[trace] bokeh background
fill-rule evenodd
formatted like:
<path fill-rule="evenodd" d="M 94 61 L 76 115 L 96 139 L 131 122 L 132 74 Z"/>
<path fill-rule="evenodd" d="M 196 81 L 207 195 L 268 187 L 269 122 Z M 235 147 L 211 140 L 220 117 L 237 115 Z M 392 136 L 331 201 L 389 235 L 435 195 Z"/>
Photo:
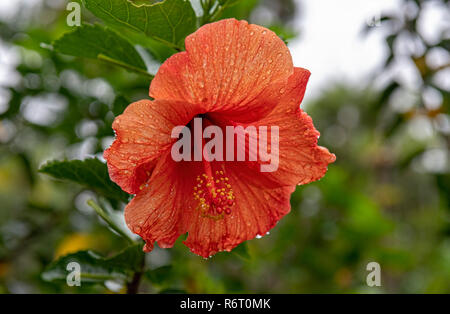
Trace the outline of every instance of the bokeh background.
<path fill-rule="evenodd" d="M 156 249 L 145 257 L 150 274 L 143 279 L 139 292 L 182 291 L 196 293 L 450 293 L 450 179 L 449 175 L 450 97 L 450 13 L 448 0 L 355 1 L 244 0 L 227 9 L 222 16 L 248 20 L 274 29 L 289 45 L 296 65 L 311 69 L 312 75 L 303 106 L 312 117 L 321 135 L 319 143 L 336 154 L 337 160 L 322 180 L 297 188 L 291 199 L 292 211 L 265 237 L 248 241 L 245 249 L 232 253 L 220 253 L 206 260 L 192 254 L 179 240 L 173 249 Z M 77 185 L 56 181 L 37 171 L 42 164 L 51 159 L 80 159 L 101 154 L 114 138 L 111 128 L 113 104 L 124 98 L 132 101 L 148 97 L 149 79 L 101 62 L 58 54 L 51 50 L 52 42 L 71 29 L 66 22 L 66 0 L 17 0 L 0 2 L 0 293 L 108 293 L 125 292 L 120 283 L 114 282 L 76 287 L 44 280 L 41 274 L 52 261 L 68 253 L 90 249 L 109 257 L 126 246 L 126 242 L 106 226 L 85 202 L 96 194 Z M 366 286 L 366 265 L 373 260 L 381 265 L 382 287 Z M 150 71 L 155 72 L 163 56 L 147 60 Z M 87 11 L 82 10 L 82 22 L 96 22 L 95 18 Z M 199 1 L 192 1 L 194 8 L 199 12 Z"/>

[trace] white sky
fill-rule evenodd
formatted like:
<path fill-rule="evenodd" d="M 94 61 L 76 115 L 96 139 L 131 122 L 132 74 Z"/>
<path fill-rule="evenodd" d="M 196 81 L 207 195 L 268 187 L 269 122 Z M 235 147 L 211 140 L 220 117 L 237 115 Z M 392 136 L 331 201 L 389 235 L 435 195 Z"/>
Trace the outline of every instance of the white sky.
<path fill-rule="evenodd" d="M 322 0 L 306 1 L 300 1 L 302 13 L 296 22 L 297 28 L 301 30 L 301 36 L 289 44 L 293 57 L 295 66 L 300 66 L 308 69 L 312 73 L 308 87 L 308 91 L 305 99 L 316 95 L 331 82 L 346 80 L 352 82 L 364 79 L 384 61 L 387 52 L 383 39 L 383 33 L 381 29 L 377 29 L 368 36 L 362 36 L 361 31 L 368 21 L 373 17 L 383 12 L 398 8 L 400 1 L 396 0 Z"/>

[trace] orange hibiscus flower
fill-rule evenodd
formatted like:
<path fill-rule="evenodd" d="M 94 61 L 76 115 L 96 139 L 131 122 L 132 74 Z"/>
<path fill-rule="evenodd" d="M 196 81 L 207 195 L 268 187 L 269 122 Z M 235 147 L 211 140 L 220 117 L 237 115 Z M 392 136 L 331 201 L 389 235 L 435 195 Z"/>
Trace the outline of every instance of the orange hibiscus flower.
<path fill-rule="evenodd" d="M 189 233 L 185 242 L 191 251 L 204 257 L 208 257 L 220 251 L 229 251 L 242 242 L 267 233 L 290 209 L 290 196 L 296 186 L 320 179 L 326 173 L 327 165 L 335 160 L 335 156 L 316 144 L 320 133 L 314 128 L 311 118 L 299 108 L 310 73 L 304 69 L 294 67 L 288 48 L 271 30 L 234 19 L 229 19 L 206 25 L 186 38 L 186 51 L 175 54 L 161 66 L 150 86 L 150 95 L 154 100 L 142 100 L 132 104 L 112 123 L 117 137 L 105 154 L 111 179 L 127 192 L 136 195 L 125 209 L 125 219 L 130 229 L 146 241 L 144 251 L 151 251 L 156 240 L 162 248 L 172 247 L 179 235 Z M 224 130 L 229 126 L 277 127 L 278 135 L 274 143 L 262 144 L 268 151 L 276 151 L 280 160 L 274 172 L 261 172 L 262 160 L 224 161 L 222 157 L 212 161 L 174 160 L 171 151 L 177 139 L 172 137 L 173 130 L 178 126 L 193 128 L 195 118 L 203 118 L 203 127 L 213 125 Z M 207 143 L 203 139 L 192 144 L 192 152 L 202 150 Z M 251 147 L 246 143 L 245 152 L 250 155 Z"/>

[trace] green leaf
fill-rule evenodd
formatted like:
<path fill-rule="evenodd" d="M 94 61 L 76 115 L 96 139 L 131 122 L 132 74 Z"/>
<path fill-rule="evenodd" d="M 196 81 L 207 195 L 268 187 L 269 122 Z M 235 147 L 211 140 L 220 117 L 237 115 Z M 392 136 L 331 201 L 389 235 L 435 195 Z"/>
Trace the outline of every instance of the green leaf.
<path fill-rule="evenodd" d="M 178 52 L 178 48 L 176 49 L 151 38 L 146 36 L 146 35 L 141 33 L 137 33 L 133 31 L 129 31 L 130 36 L 130 40 L 134 39 L 136 43 L 146 47 L 154 59 L 159 62 L 162 63 L 174 54 Z"/>
<path fill-rule="evenodd" d="M 110 280 L 116 280 L 127 281 L 133 273 L 140 270 L 144 256 L 142 249 L 142 244 L 129 246 L 129 247 L 111 258 L 106 258 L 92 251 L 82 251 L 64 256 L 59 259 L 48 266 L 42 274 L 42 278 L 46 281 L 65 281 L 67 276 L 71 270 L 67 270 L 67 265 L 72 262 L 79 263 L 81 273 L 80 275 L 81 283 L 101 283 Z"/>
<path fill-rule="evenodd" d="M 112 111 L 115 117 L 122 114 L 127 107 L 130 103 L 125 97 L 121 96 L 117 96 L 114 102 L 112 107 Z"/>
<path fill-rule="evenodd" d="M 214 15 L 213 19 L 235 18 L 239 20 L 243 19 L 248 20 L 250 17 L 252 11 L 257 7 L 261 0 L 230 0 L 219 8 Z"/>
<path fill-rule="evenodd" d="M 159 2 L 161 0 L 128 0 L 128 1 L 137 6 L 152 4 Z"/>
<path fill-rule="evenodd" d="M 289 27 L 278 24 L 274 24 L 269 27 L 268 28 L 273 31 L 287 44 L 290 40 L 294 38 L 298 35 L 295 30 L 289 28 Z"/>
<path fill-rule="evenodd" d="M 240 1 L 242 0 L 218 0 L 219 4 L 222 6 L 229 7 L 236 4 Z"/>
<path fill-rule="evenodd" d="M 130 246 L 118 254 L 107 260 L 109 264 L 113 265 L 114 267 L 132 271 L 134 272 L 141 271 L 142 265 L 143 260 L 145 256 L 143 249 L 143 243 L 139 243 Z"/>
<path fill-rule="evenodd" d="M 172 266 L 170 265 L 166 265 L 168 266 L 163 266 L 152 270 L 148 270 L 146 273 L 146 277 L 154 284 L 161 285 L 171 277 L 173 270 Z"/>
<path fill-rule="evenodd" d="M 152 38 L 141 32 L 137 32 L 132 29 L 128 28 L 121 27 L 116 25 L 110 25 L 110 27 L 118 32 L 133 44 L 135 45 L 139 45 L 147 49 L 156 62 L 162 63 L 168 58 L 179 51 L 182 48 L 175 48 Z"/>
<path fill-rule="evenodd" d="M 136 32 L 143 33 L 150 37 L 176 49 L 181 50 L 184 45 L 184 38 L 196 29 L 197 19 L 194 11 L 189 1 L 185 0 L 167 0 L 152 4 L 143 4 L 138 6 L 127 0 L 83 0 L 86 7 L 89 10 L 96 16 L 101 19 L 108 25 L 116 27 L 122 27 L 133 30 Z"/>
<path fill-rule="evenodd" d="M 239 245 L 234 249 L 233 248 L 232 253 L 236 254 L 238 256 L 244 260 L 250 260 L 251 257 L 248 251 L 248 247 L 246 243 L 243 243 Z"/>
<path fill-rule="evenodd" d="M 91 159 L 79 160 L 51 161 L 39 169 L 39 172 L 47 174 L 57 179 L 72 181 L 93 190 L 99 194 L 111 199 L 128 202 L 129 196 L 126 192 L 122 191 L 119 186 L 110 180 L 106 164 L 95 158 L 89 158 Z"/>
<path fill-rule="evenodd" d="M 148 72 L 145 64 L 141 57 L 131 43 L 113 31 L 99 25 L 93 25 L 85 24 L 75 29 L 75 31 L 67 33 L 53 43 L 54 50 L 61 53 L 74 56 L 95 59 L 99 59 L 122 67 L 128 70 L 149 76 L 152 76 Z"/>
<path fill-rule="evenodd" d="M 207 15 L 208 22 L 213 22 L 218 20 L 221 18 L 224 11 L 225 10 L 237 4 L 243 0 L 219 0 L 217 1 L 218 5 L 212 15 L 212 16 Z M 207 22 L 203 22 L 204 25 Z M 247 0 L 245 1 L 250 1 L 248 0 Z"/>
<path fill-rule="evenodd" d="M 130 235 L 130 232 L 126 229 L 123 228 L 123 223 L 120 223 L 123 221 L 123 217 L 122 213 L 119 213 L 115 211 L 109 211 L 104 209 L 93 200 L 92 199 L 87 201 L 87 203 L 108 225 L 108 226 L 122 237 L 131 243 L 134 242 Z"/>

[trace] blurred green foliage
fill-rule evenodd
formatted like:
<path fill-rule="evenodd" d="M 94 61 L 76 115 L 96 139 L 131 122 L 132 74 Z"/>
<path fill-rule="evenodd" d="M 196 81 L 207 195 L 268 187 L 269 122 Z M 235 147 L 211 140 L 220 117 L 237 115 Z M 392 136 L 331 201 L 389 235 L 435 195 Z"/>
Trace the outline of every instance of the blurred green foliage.
<path fill-rule="evenodd" d="M 448 159 L 449 131 L 443 126 L 448 120 L 449 93 L 433 79 L 449 65 L 434 67 L 427 62 L 427 55 L 437 49 L 448 51 L 448 39 L 444 33 L 436 42 L 430 43 L 423 39 L 415 26 L 425 1 L 404 1 L 404 10 L 381 18 L 382 26 L 390 30 L 385 40 L 390 52 L 385 65 L 367 86 L 335 84 L 304 106 L 323 135 L 319 142 L 337 155 L 337 161 L 321 181 L 297 188 L 291 199 L 292 211 L 267 236 L 244 243 L 230 253 L 219 253 L 207 261 L 188 252 L 179 239 L 172 250 L 156 249 L 145 256 L 110 227 L 109 217 L 121 217 L 125 198 L 107 178 L 106 167 L 97 161 L 49 163 L 41 171 L 68 182 L 56 181 L 37 171 L 47 160 L 98 157 L 113 139 L 112 121 L 131 101 L 148 97 L 149 77 L 165 59 L 182 48 L 183 38 L 202 24 L 229 16 L 262 23 L 255 13 L 263 9 L 274 14 L 268 26 L 287 42 L 296 35 L 291 26 L 296 5 L 292 0 L 272 1 L 243 0 L 198 1 L 181 30 L 162 40 L 155 29 L 150 30 L 118 25 L 112 20 L 101 21 L 97 11 L 82 9 L 82 23 L 95 24 L 74 30 L 67 26 L 65 2 L 42 1 L 42 6 L 23 9 L 15 19 L 0 22 L 1 45 L 18 60 L 12 64 L 10 82 L 0 88 L 4 105 L 0 106 L 0 293 L 40 292 L 45 293 L 137 292 L 136 273 L 141 277 L 139 292 L 240 293 L 332 293 L 450 292 L 450 180 L 447 162 L 442 166 L 442 154 Z M 420 87 L 413 91 L 394 77 L 379 88 L 375 82 L 397 63 L 401 57 L 410 60 L 420 75 Z M 78 36 L 84 29 L 107 33 L 113 39 L 104 41 L 100 51 L 69 48 L 75 43 L 69 36 Z M 68 287 L 64 282 L 64 266 L 69 259 L 88 265 L 90 282 L 78 287 Z M 366 264 L 372 261 L 380 263 L 382 271 L 382 287 L 370 288 L 366 285 Z M 139 54 L 143 60 L 132 58 L 124 66 L 122 53 L 105 47 L 110 44 L 129 40 L 127 56 Z M 403 42 L 422 41 L 409 55 L 399 54 L 395 47 Z M 426 94 L 439 92 L 440 104 L 429 105 Z M 139 5 L 150 2 L 156 5 L 172 5 L 178 1 L 166 0 L 165 4 L 154 1 L 134 1 Z M 106 219 L 85 202 L 90 199 L 95 200 Z M 94 42 L 97 34 L 90 34 L 77 37 Z M 413 94 L 411 106 L 399 108 Z M 93 168 L 104 175 L 96 178 L 90 172 Z M 198 18 L 192 19 L 194 9 L 202 11 Z M 87 7 L 101 1 L 85 0 Z M 120 7 L 126 1 L 113 0 Z"/>

